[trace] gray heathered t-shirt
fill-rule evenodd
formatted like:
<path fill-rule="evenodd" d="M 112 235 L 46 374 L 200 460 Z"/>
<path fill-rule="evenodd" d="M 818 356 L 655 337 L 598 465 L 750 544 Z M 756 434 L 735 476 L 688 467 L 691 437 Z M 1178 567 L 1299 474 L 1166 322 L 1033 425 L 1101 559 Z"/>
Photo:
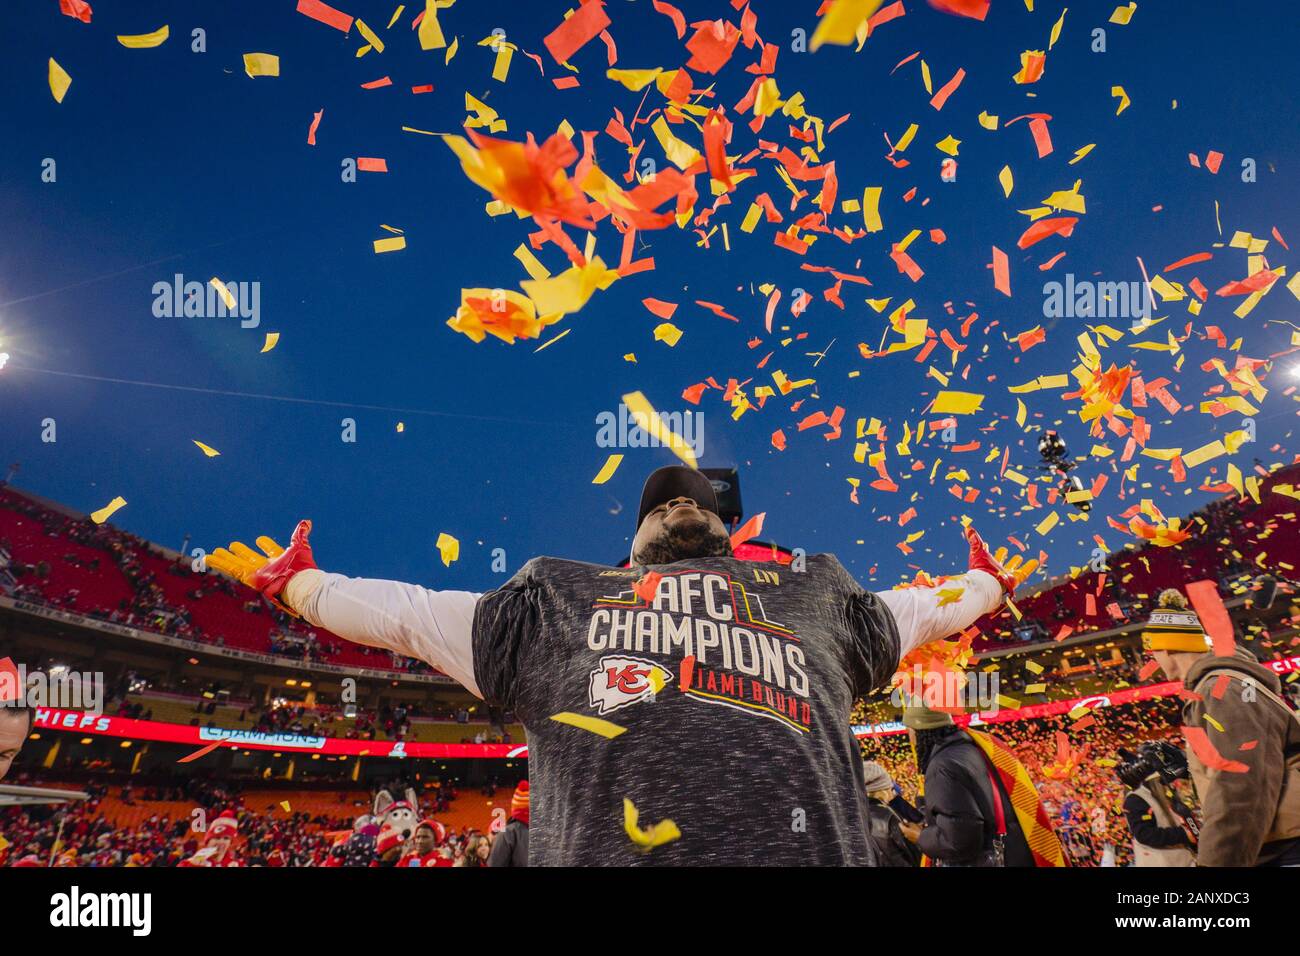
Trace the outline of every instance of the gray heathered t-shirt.
<path fill-rule="evenodd" d="M 805 569 L 714 556 L 643 569 L 619 569 L 546 557 L 530 560 L 506 585 L 479 598 L 473 624 L 474 674 L 484 698 L 513 711 L 527 729 L 530 773 L 530 865 L 835 865 L 872 863 L 860 755 L 848 721 L 854 700 L 889 681 L 899 661 L 899 636 L 892 615 L 878 598 L 862 589 L 831 554 L 806 557 Z M 637 806 L 643 828 L 670 817 L 682 831 L 680 839 L 643 852 L 628 838 L 623 827 L 623 798 Z M 599 718 L 627 729 L 611 739 L 548 718 L 564 712 Z M 632 588 L 646 570 L 663 575 L 651 605 Z"/>

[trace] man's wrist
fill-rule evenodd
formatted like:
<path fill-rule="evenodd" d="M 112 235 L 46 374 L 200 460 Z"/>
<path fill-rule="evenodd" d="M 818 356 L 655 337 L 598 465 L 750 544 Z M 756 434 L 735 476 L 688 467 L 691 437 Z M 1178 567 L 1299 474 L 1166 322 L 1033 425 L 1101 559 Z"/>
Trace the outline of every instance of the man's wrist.
<path fill-rule="evenodd" d="M 285 584 L 278 597 L 281 602 L 302 616 L 304 607 L 308 604 L 325 581 L 325 572 L 315 568 L 306 568 L 291 576 Z"/>

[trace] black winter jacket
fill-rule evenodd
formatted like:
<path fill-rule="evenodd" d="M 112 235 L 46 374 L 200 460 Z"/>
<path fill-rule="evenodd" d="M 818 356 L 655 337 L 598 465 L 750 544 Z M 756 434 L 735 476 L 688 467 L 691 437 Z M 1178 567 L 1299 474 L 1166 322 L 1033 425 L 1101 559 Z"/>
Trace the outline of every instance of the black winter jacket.
<path fill-rule="evenodd" d="M 992 848 L 997 828 L 987 757 L 965 731 L 959 731 L 935 744 L 924 769 L 925 825 L 918 842 L 921 851 L 943 866 L 976 866 L 984 853 Z M 1004 842 L 1006 867 L 1033 867 L 1034 861 L 1005 788 L 994 775 L 1001 797 L 1007 832 Z"/>
<path fill-rule="evenodd" d="M 517 819 L 511 819 L 504 829 L 497 836 L 493 843 L 488 860 L 488 867 L 528 867 L 528 853 L 529 831 L 528 826 Z"/>

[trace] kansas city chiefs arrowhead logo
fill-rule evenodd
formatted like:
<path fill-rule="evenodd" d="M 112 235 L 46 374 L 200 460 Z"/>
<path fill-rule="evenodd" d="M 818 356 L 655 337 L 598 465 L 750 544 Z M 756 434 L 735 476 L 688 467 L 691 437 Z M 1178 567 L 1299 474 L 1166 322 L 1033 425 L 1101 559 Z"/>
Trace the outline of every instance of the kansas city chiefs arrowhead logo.
<path fill-rule="evenodd" d="M 671 671 L 653 662 L 626 656 L 606 656 L 601 658 L 589 677 L 589 702 L 602 715 L 639 701 L 652 699 L 672 678 Z"/>

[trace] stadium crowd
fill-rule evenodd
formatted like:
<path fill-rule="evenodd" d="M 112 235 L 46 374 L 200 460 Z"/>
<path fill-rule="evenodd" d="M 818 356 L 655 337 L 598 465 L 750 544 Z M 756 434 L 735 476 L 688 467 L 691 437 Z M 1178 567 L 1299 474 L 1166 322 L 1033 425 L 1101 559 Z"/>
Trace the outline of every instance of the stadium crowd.
<path fill-rule="evenodd" d="M 66 805 L 0 808 L 0 867 L 58 866 L 101 867 L 164 867 L 206 865 L 261 867 L 365 866 L 413 866 L 486 867 L 493 846 L 510 823 L 505 819 L 485 830 L 476 826 L 446 827 L 432 816 L 423 817 L 416 828 L 427 828 L 434 841 L 423 851 L 424 863 L 399 862 L 416 849 L 414 828 L 394 844 L 376 814 L 349 815 L 355 804 L 344 792 L 338 795 L 338 813 L 295 811 L 288 802 L 251 801 L 237 783 L 190 777 L 165 785 L 138 786 L 96 782 L 81 784 L 90 799 Z M 453 786 L 439 783 L 425 788 L 418 810 L 431 815 L 448 812 L 459 795 Z M 213 863 L 205 852 L 214 837 L 227 832 L 235 834 L 223 859 Z M 157 812 L 134 814 L 138 821 L 124 826 L 118 820 L 121 807 L 148 809 L 154 801 L 168 805 Z M 517 792 L 512 796 L 509 820 L 527 820 L 526 783 L 522 806 Z M 29 777 L 19 776 L 15 783 L 35 783 Z M 175 804 L 182 803 L 189 812 L 175 811 Z M 488 787 L 481 795 L 495 794 L 495 787 Z"/>
<path fill-rule="evenodd" d="M 426 663 L 382 650 L 348 643 L 320 629 L 311 628 L 267 602 L 252 598 L 222 575 L 194 571 L 186 558 L 168 555 L 150 543 L 117 528 L 58 511 L 12 489 L 0 486 L 0 590 L 17 600 L 137 629 L 221 647 L 232 646 L 310 663 L 322 663 L 420 673 L 435 673 Z M 120 579 L 109 573 L 112 568 L 120 573 Z"/>

